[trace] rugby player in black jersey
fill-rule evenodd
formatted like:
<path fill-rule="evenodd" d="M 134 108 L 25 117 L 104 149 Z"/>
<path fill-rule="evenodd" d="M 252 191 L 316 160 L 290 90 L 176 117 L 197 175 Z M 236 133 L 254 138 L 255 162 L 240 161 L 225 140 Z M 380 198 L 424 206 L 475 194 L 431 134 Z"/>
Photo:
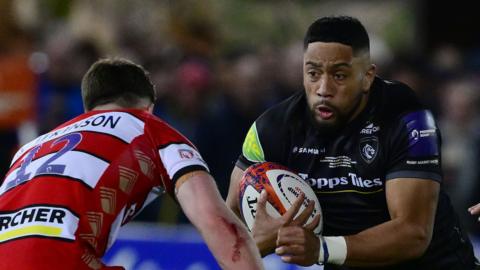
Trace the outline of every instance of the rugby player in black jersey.
<path fill-rule="evenodd" d="M 257 212 L 252 234 L 262 254 L 276 253 L 286 262 L 300 265 L 325 264 L 325 269 L 437 269 L 460 270 L 475 269 L 476 261 L 470 241 L 461 227 L 442 186 L 440 133 L 430 112 L 421 105 L 412 90 L 402 83 L 384 80 L 376 76 L 376 67 L 370 62 L 368 33 L 356 18 L 339 16 L 319 18 L 308 28 L 304 42 L 304 91 L 300 91 L 281 103 L 269 109 L 255 121 L 247 134 L 241 154 L 232 173 L 227 204 L 239 214 L 238 185 L 244 170 L 251 164 L 266 161 L 277 162 L 294 170 L 312 186 L 322 206 L 324 227 L 323 235 L 317 237 L 312 231 L 316 224 L 303 224 L 304 216 L 312 212 L 312 207 L 307 208 L 297 219 L 292 219 L 295 213 L 288 212 L 288 217 L 273 218 L 265 212 L 266 197 L 263 193 L 257 205 Z"/>

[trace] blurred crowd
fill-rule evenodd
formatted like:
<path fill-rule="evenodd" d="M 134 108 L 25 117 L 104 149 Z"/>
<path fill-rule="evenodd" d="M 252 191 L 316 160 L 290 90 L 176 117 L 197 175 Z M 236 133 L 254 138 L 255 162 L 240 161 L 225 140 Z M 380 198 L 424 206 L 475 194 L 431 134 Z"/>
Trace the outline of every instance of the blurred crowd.
<path fill-rule="evenodd" d="M 92 62 L 101 57 L 124 57 L 142 65 L 149 71 L 156 88 L 158 100 L 154 113 L 176 128 L 195 143 L 207 162 L 223 196 L 227 193 L 230 173 L 239 154 L 244 137 L 251 124 L 265 109 L 297 91 L 302 91 L 302 38 L 307 25 L 318 16 L 340 11 L 334 6 L 320 6 L 314 1 L 306 1 L 302 4 L 287 1 L 280 3 L 229 0 L 223 1 L 134 1 L 0 0 L 0 143 L 0 170 L 3 175 L 8 168 L 10 158 L 19 145 L 83 112 L 80 91 L 81 78 Z M 413 88 L 434 113 L 442 132 L 444 184 L 462 220 L 472 233 L 480 233 L 480 224 L 466 212 L 466 207 L 480 201 L 480 125 L 479 117 L 480 43 L 477 50 L 466 51 L 449 44 L 439 44 L 427 54 L 415 48 L 416 40 L 407 34 L 417 29 L 413 15 L 407 11 L 415 6 L 404 6 L 404 1 L 394 1 L 397 13 L 392 14 L 360 5 L 355 0 L 355 5 L 343 11 L 360 18 L 371 32 L 373 56 L 381 77 L 404 82 Z M 177 223 L 186 221 L 173 200 L 164 196 L 145 210 L 136 220 Z M 390 31 L 384 36 L 377 26 L 385 21 L 377 21 L 383 17 L 389 23 Z M 376 12 L 376 20 L 361 17 L 364 11 Z"/>

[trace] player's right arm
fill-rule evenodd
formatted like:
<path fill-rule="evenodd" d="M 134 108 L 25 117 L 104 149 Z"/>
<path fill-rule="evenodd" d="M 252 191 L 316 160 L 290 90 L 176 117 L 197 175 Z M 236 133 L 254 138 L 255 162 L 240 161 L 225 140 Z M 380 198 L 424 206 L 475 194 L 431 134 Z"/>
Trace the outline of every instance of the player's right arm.
<path fill-rule="evenodd" d="M 266 197 L 263 191 L 257 204 L 257 211 L 254 226 L 252 229 L 252 235 L 262 257 L 267 255 L 273 253 L 275 248 L 277 235 L 275 232 L 280 228 L 282 224 L 274 224 L 268 221 L 268 214 L 261 216 L 265 211 L 261 211 L 263 206 L 265 209 L 266 198 Z M 226 201 L 228 207 L 241 219 L 239 200 L 239 185 L 244 172 L 240 167 L 235 166 L 232 172 L 229 190 Z M 274 218 L 270 218 L 270 220 Z"/>
<path fill-rule="evenodd" d="M 241 218 L 239 200 L 238 198 L 240 189 L 239 185 L 244 172 L 244 169 L 253 164 L 258 162 L 262 162 L 266 161 L 262 144 L 260 141 L 259 134 L 257 128 L 257 124 L 258 120 L 253 123 L 248 132 L 244 141 L 242 148 L 242 153 L 239 158 L 236 165 L 233 170 L 231 175 L 229 189 L 227 197 L 226 202 L 229 207 L 237 216 Z"/>
<path fill-rule="evenodd" d="M 183 210 L 189 219 L 200 232 L 222 269 L 263 269 L 260 256 L 254 242 L 248 232 L 244 225 L 226 206 L 220 195 L 213 179 L 206 171 L 194 171 L 181 176 L 178 180 L 176 186 L 176 196 Z"/>
<path fill-rule="evenodd" d="M 277 235 L 278 230 L 283 226 L 292 225 L 304 226 L 308 229 L 312 231 L 318 224 L 320 220 L 320 215 L 311 222 L 305 225 L 314 208 L 313 202 L 309 203 L 308 207 L 295 218 L 304 200 L 304 195 L 301 194 L 283 216 L 276 218 L 269 215 L 266 210 L 267 197 L 267 193 L 263 190 L 257 203 L 255 220 L 252 230 L 252 236 L 259 250 L 262 257 L 274 253 L 276 247 Z M 239 184 L 243 174 L 243 170 L 238 167 L 235 167 L 232 173 L 229 191 L 227 198 L 227 206 L 241 218 L 238 199 L 239 189 Z"/>
<path fill-rule="evenodd" d="M 254 163 L 266 161 L 264 154 L 263 146 L 260 140 L 260 136 L 257 128 L 259 119 L 252 124 L 247 134 L 242 147 L 242 154 L 232 172 L 228 194 L 226 200 L 228 207 L 241 218 L 239 200 L 239 185 L 245 168 Z M 252 230 L 252 236 L 262 256 L 264 256 L 273 253 L 276 245 L 277 231 L 282 225 L 280 222 L 277 224 L 272 223 L 273 219 L 264 211 L 262 211 L 262 207 L 265 207 L 266 199 L 265 194 L 261 194 L 259 202 L 257 204 L 257 211 L 256 216 Z M 265 212 L 265 216 L 261 214 Z"/>
<path fill-rule="evenodd" d="M 314 209 L 314 204 L 310 204 L 303 212 L 294 219 L 297 214 L 304 199 L 301 195 L 281 218 L 274 218 L 268 214 L 266 210 L 267 194 L 263 191 L 256 207 L 256 214 L 254 224 L 251 232 L 254 240 L 262 256 L 268 255 L 275 252 L 278 231 L 282 226 L 291 225 L 298 225 L 303 226 Z M 242 148 L 242 154 L 232 172 L 230 182 L 229 190 L 226 201 L 229 208 L 241 218 L 239 200 L 239 187 L 244 171 L 243 167 L 245 168 L 252 164 L 266 161 L 264 149 L 268 151 L 270 161 L 280 162 L 280 155 L 276 150 L 280 149 L 278 143 L 274 148 L 267 144 L 262 144 L 260 138 L 261 134 L 257 127 L 262 128 L 262 123 L 258 124 L 259 121 L 266 120 L 261 118 L 253 124 L 248 132 Z M 315 228 L 319 221 L 319 217 L 305 226 Z"/>

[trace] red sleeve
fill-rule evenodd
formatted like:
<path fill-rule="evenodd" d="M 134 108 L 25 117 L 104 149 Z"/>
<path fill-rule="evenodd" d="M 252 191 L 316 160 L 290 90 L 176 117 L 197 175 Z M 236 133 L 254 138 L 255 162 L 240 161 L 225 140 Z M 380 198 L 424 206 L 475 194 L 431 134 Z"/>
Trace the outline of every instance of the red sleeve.
<path fill-rule="evenodd" d="M 151 139 L 155 145 L 160 162 L 173 186 L 175 185 L 176 180 L 186 173 L 197 170 L 209 171 L 208 166 L 201 156 L 199 152 L 193 144 L 179 132 L 161 120 L 153 116 L 148 118 L 145 132 Z"/>

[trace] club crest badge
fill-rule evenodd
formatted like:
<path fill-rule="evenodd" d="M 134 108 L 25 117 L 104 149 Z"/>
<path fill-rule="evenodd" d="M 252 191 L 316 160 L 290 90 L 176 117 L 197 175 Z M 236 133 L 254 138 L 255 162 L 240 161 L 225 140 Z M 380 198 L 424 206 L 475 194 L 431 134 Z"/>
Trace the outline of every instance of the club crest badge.
<path fill-rule="evenodd" d="M 379 149 L 378 137 L 368 137 L 361 140 L 359 146 L 360 154 L 362 158 L 365 162 L 370 164 L 376 157 L 378 153 Z"/>

